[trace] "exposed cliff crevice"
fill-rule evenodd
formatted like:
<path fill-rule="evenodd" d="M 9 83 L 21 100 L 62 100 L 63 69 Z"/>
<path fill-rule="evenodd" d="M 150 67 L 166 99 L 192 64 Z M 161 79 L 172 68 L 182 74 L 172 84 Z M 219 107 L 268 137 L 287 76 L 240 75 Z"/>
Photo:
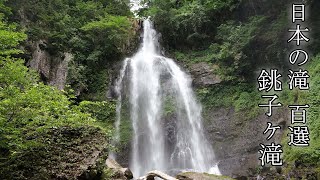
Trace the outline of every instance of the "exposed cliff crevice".
<path fill-rule="evenodd" d="M 39 41 L 34 41 L 30 42 L 30 49 L 32 56 L 32 57 L 27 64 L 29 67 L 35 70 L 40 74 L 42 79 L 46 84 L 55 86 L 56 87 L 61 90 L 63 90 L 66 84 L 67 77 L 68 73 L 68 63 L 72 60 L 73 56 L 72 54 L 68 52 L 58 53 L 55 55 L 51 55 L 46 49 L 47 45 L 47 41 L 43 40 L 37 40 Z"/>

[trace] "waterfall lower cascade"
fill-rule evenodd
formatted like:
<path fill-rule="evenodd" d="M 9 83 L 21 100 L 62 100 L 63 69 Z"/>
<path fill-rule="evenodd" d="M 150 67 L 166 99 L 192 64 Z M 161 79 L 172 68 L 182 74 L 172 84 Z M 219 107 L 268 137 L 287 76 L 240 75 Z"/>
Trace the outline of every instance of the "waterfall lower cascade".
<path fill-rule="evenodd" d="M 119 141 L 119 127 L 122 119 L 121 114 L 122 105 L 126 101 L 128 111 L 127 115 L 132 123 L 132 144 L 130 158 L 130 167 L 135 177 L 139 177 L 152 170 L 158 170 L 169 173 L 183 171 L 188 171 L 207 172 L 215 174 L 220 174 L 219 170 L 215 162 L 214 153 L 204 134 L 202 126 L 201 106 L 197 101 L 191 87 L 191 79 L 173 60 L 160 55 L 159 45 L 156 31 L 153 28 L 152 23 L 149 19 L 145 19 L 143 25 L 143 41 L 139 50 L 133 57 L 125 60 L 116 85 L 116 91 L 118 94 L 116 132 L 115 141 Z"/>

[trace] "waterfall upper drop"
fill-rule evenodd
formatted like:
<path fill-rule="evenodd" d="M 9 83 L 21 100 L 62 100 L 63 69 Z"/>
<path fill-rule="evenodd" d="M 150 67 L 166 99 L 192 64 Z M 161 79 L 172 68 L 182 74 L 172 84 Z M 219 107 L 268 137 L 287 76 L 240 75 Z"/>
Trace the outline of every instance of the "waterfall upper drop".
<path fill-rule="evenodd" d="M 133 57 L 125 60 L 116 85 L 116 91 L 118 94 L 116 132 L 115 142 L 119 140 L 119 127 L 121 120 L 122 104 L 127 101 L 126 106 L 132 125 L 132 143 L 130 159 L 130 167 L 135 177 L 141 176 L 151 170 L 159 170 L 165 172 L 187 170 L 192 171 L 207 172 L 211 169 L 211 173 L 220 174 L 219 170 L 215 163 L 213 150 L 207 141 L 202 128 L 201 106 L 197 101 L 191 87 L 191 78 L 185 73 L 180 68 L 173 60 L 160 55 L 159 45 L 156 31 L 154 29 L 151 21 L 148 19 L 143 22 L 143 41 L 139 50 Z"/>

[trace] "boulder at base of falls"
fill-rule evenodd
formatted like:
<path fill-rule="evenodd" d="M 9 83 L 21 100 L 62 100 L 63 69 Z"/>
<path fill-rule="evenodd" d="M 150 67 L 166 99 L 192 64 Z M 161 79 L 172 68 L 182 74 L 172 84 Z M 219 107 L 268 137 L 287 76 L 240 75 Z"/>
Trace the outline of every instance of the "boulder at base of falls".
<path fill-rule="evenodd" d="M 112 178 L 122 180 L 131 179 L 133 178 L 133 174 L 129 168 L 124 168 L 114 160 L 109 158 L 106 161 L 106 165 L 112 172 Z"/>
<path fill-rule="evenodd" d="M 179 180 L 235 180 L 231 178 L 226 176 L 215 175 L 206 173 L 190 172 L 184 172 L 179 174 L 175 177 Z"/>
<path fill-rule="evenodd" d="M 157 170 L 154 170 L 149 172 L 144 176 L 137 179 L 138 180 L 155 180 L 155 178 L 159 178 L 163 180 L 179 180 L 169 175 Z"/>

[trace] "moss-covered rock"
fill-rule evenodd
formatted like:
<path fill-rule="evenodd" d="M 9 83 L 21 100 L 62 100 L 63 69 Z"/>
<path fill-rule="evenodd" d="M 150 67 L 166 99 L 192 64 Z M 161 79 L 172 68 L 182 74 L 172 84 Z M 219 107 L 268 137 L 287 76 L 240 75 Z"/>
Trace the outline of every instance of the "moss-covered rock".
<path fill-rule="evenodd" d="M 1 168 L 0 175 L 1 179 L 29 179 L 27 180 L 39 179 L 101 179 L 102 174 L 105 167 L 105 161 L 107 157 L 107 144 L 108 140 L 106 134 L 98 128 L 90 126 L 84 126 L 80 127 L 63 127 L 47 129 L 47 130 L 29 137 L 30 142 L 34 142 L 38 143 L 38 146 L 33 146 L 25 151 L 1 161 Z"/>

